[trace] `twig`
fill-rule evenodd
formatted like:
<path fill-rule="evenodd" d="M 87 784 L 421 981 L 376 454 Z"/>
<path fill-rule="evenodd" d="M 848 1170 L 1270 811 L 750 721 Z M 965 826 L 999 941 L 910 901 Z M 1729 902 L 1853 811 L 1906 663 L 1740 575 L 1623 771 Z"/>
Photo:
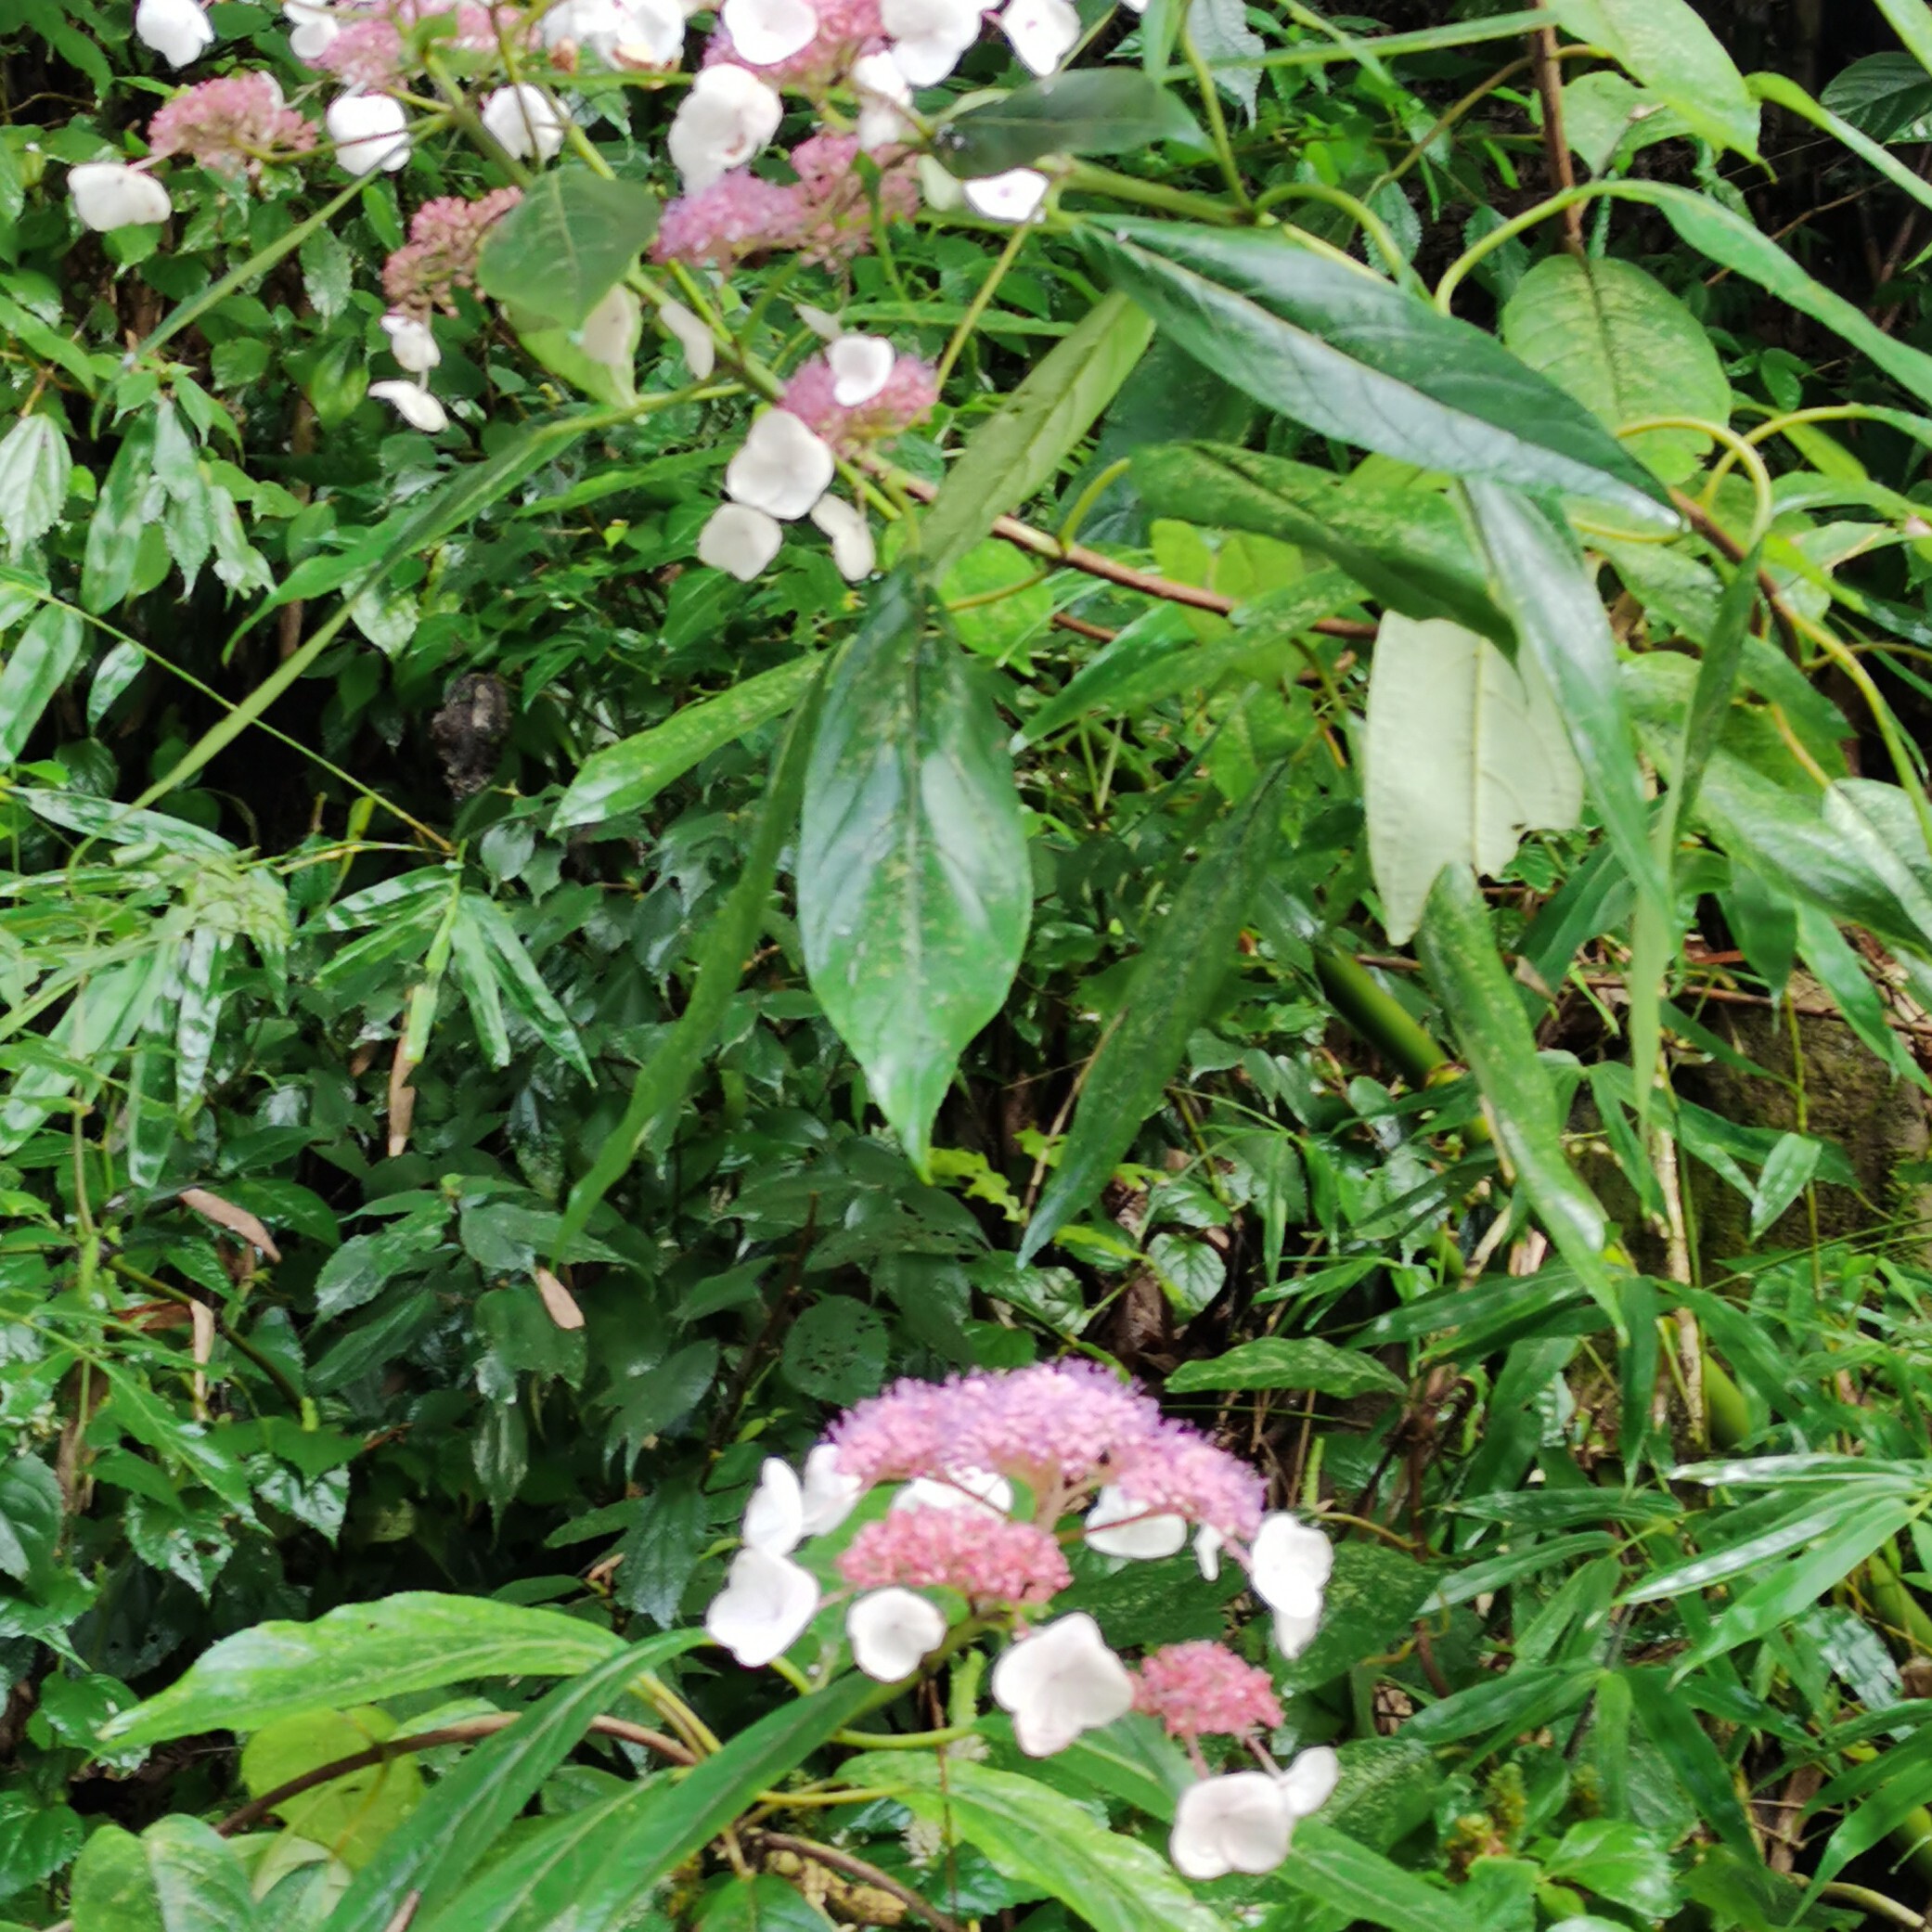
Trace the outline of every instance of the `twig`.
<path fill-rule="evenodd" d="M 316 1768 L 268 1791 L 219 1822 L 213 1829 L 225 1837 L 248 1829 L 294 1797 L 321 1784 L 394 1758 L 447 1745 L 471 1742 L 505 1730 L 519 1720 L 520 1712 L 502 1712 L 479 1717 L 431 1731 L 388 1740 Z M 675 1739 L 654 1730 L 614 1718 L 600 1716 L 591 1719 L 589 1732 L 616 1738 L 653 1750 L 681 1766 L 696 1763 L 696 1756 Z"/>
<path fill-rule="evenodd" d="M 1529 35 L 1530 58 L 1541 109 L 1542 135 L 1552 196 L 1575 189 L 1576 176 L 1565 128 L 1557 35 L 1554 24 L 1540 27 Z M 1579 261 L 1586 258 L 1582 205 L 1573 201 L 1561 211 L 1565 248 Z M 1538 6 L 1547 11 L 1547 0 L 1537 0 Z"/>
<path fill-rule="evenodd" d="M 1008 515 L 994 519 L 992 534 L 1029 553 L 1160 599 L 1228 616 L 1237 608 L 1237 599 L 1204 587 L 1182 584 L 1117 561 L 1084 546 L 1063 544 L 1058 538 Z M 1323 618 L 1307 627 L 1324 635 L 1357 640 L 1372 639 L 1376 625 L 1346 618 Z M 928 504 L 937 496 L 937 487 L 922 480 L 902 475 L 895 480 L 907 494 Z"/>
<path fill-rule="evenodd" d="M 239 1353 L 268 1377 L 292 1410 L 300 1411 L 303 1399 L 302 1391 L 273 1359 L 232 1328 L 227 1308 L 224 1306 L 217 1318 L 222 1334 Z M 188 1292 L 174 1288 L 116 1256 L 109 1260 L 109 1270 L 153 1294 L 184 1307 L 206 1307 Z"/>
<path fill-rule="evenodd" d="M 788 1851 L 887 1893 L 921 1916 L 939 1932 L 965 1932 L 965 1927 L 897 1879 L 851 1853 L 797 1836 L 761 1829 L 744 1834 L 749 1844 Z"/>
<path fill-rule="evenodd" d="M 1675 488 L 1670 493 L 1674 507 L 1732 563 L 1741 562 L 1745 555 L 1745 547 L 1708 514 L 1695 500 Z M 1760 566 L 1758 573 L 1758 586 L 1779 630 L 1788 656 L 1798 657 L 1801 649 L 1796 622 L 1778 594 L 1777 586 L 1769 570 Z"/>

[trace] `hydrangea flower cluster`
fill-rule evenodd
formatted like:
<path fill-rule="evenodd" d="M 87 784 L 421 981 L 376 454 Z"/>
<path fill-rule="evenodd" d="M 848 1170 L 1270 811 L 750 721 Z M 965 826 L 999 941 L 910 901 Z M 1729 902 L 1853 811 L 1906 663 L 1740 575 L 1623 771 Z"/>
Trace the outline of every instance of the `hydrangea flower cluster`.
<path fill-rule="evenodd" d="M 264 164 L 290 160 L 313 148 L 316 138 L 314 125 L 287 104 L 277 82 L 267 72 L 247 71 L 203 82 L 173 97 L 151 120 L 147 137 L 156 159 L 180 154 L 216 173 L 258 177 Z"/>
<path fill-rule="evenodd" d="M 900 1682 L 958 1638 L 995 1625 L 1012 1630 L 988 1681 L 1023 1752 L 1043 1758 L 1138 1708 L 1184 1743 L 1202 1777 L 1182 1796 L 1169 1848 L 1178 1868 L 1192 1878 L 1269 1870 L 1286 1855 L 1295 1822 L 1327 1800 L 1339 1770 L 1333 1753 L 1319 1746 L 1277 1768 L 1260 1742 L 1282 1719 L 1268 1673 L 1215 1642 L 1158 1648 L 1130 1670 L 1085 1611 L 1041 1616 L 1073 1579 L 1063 1546 L 1077 1538 L 1104 1555 L 1138 1560 L 1175 1555 L 1191 1539 L 1203 1575 L 1215 1576 L 1225 1554 L 1246 1569 L 1251 1591 L 1273 1614 L 1277 1646 L 1293 1658 L 1316 1634 L 1333 1554 L 1326 1537 L 1288 1512 L 1267 1510 L 1263 1480 L 1252 1468 L 1093 1363 L 1069 1361 L 934 1384 L 905 1381 L 843 1415 L 807 1456 L 803 1474 L 768 1458 L 743 1517 L 743 1545 L 705 1619 L 709 1633 L 747 1668 L 772 1663 L 803 1636 L 826 1600 L 819 1575 L 797 1558 L 803 1543 L 840 1529 L 869 1490 L 891 1485 L 891 1501 L 817 1567 L 844 1586 L 845 1632 L 857 1668 L 883 1682 Z M 1242 1739 L 1260 1768 L 1215 1775 L 1199 1749 L 1206 1734 Z"/>

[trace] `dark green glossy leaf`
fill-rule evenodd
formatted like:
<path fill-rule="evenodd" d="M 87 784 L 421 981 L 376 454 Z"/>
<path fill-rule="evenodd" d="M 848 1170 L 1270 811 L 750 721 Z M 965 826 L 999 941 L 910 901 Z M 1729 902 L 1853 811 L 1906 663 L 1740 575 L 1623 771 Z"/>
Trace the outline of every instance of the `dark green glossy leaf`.
<path fill-rule="evenodd" d="M 949 172 L 961 179 L 995 174 L 1030 164 L 1045 154 L 1108 155 L 1169 139 L 1205 148 L 1207 139 L 1177 95 L 1142 74 L 1115 67 L 1076 70 L 1041 79 L 997 101 L 966 109 L 943 125 L 934 137 L 934 150 Z"/>
<path fill-rule="evenodd" d="M 1604 49 L 1707 141 L 1749 156 L 1757 153 L 1758 115 L 1745 82 L 1717 36 L 1689 0 L 1550 0 L 1552 16 L 1573 37 Z"/>
<path fill-rule="evenodd" d="M 1474 481 L 1466 488 L 1498 599 L 1515 625 L 1520 649 L 1534 661 L 1563 715 L 1591 795 L 1626 872 L 1660 909 L 1668 902 L 1668 889 L 1654 849 L 1637 745 L 1623 699 L 1614 638 L 1591 575 L 1566 524 L 1551 511 L 1513 490 Z"/>
<path fill-rule="evenodd" d="M 657 198 L 636 182 L 605 179 L 582 166 L 563 166 L 540 174 L 515 208 L 492 227 L 481 251 L 477 277 L 483 291 L 569 329 L 579 328 L 655 234 L 658 213 Z"/>
<path fill-rule="evenodd" d="M 1147 317 L 1121 295 L 1107 295 L 1035 367 L 989 418 L 975 428 L 919 527 L 919 565 L 928 583 L 939 584 L 1000 516 L 1012 511 L 1052 481 L 1061 465 L 1109 404 L 1142 354 L 1153 330 Z"/>
<path fill-rule="evenodd" d="M 490 1676 L 567 1675 L 592 1668 L 626 1647 L 615 1635 L 590 1623 L 548 1610 L 427 1592 L 404 1592 L 369 1604 L 342 1606 L 308 1624 L 269 1621 L 214 1643 L 169 1690 L 110 1720 L 103 1735 L 116 1743 L 151 1743 L 209 1730 L 252 1731 L 278 1718 L 319 1707 L 341 1707 Z"/>
<path fill-rule="evenodd" d="M 558 805 L 552 822 L 553 831 L 595 823 L 643 808 L 667 785 L 715 752 L 794 707 L 818 675 L 822 662 L 808 655 L 748 677 L 715 696 L 689 702 L 663 723 L 594 753 L 583 765 Z"/>
<path fill-rule="evenodd" d="M 1223 1922 L 1212 1909 L 1197 1900 L 1166 1858 L 1151 1846 L 1119 1833 L 1097 1830 L 1086 1810 L 1036 1779 L 959 1759 L 944 1761 L 908 1752 L 882 1752 L 861 1758 L 846 1767 L 847 1777 L 891 1789 L 918 1816 L 948 1830 L 984 1853 L 1002 1874 L 1027 1883 L 1061 1900 L 1097 1932 L 1223 1932 Z"/>
<path fill-rule="evenodd" d="M 1259 1389 L 1309 1391 L 1345 1398 L 1374 1393 L 1401 1394 L 1406 1384 L 1373 1357 L 1336 1347 L 1317 1338 L 1290 1339 L 1265 1337 L 1243 1344 L 1212 1359 L 1181 1363 L 1166 1380 L 1168 1393 L 1247 1391 Z"/>
<path fill-rule="evenodd" d="M 1516 988 L 1496 950 L 1480 895 L 1470 873 L 1460 867 L 1445 867 L 1431 892 L 1419 937 L 1419 948 L 1432 983 L 1442 999 L 1483 1096 L 1500 1145 L 1563 1257 L 1615 1318 L 1616 1294 L 1602 1254 L 1605 1230 L 1602 1207 L 1571 1167 L 1564 1149 L 1552 1089 L 1537 1060 L 1534 1038 Z"/>
<path fill-rule="evenodd" d="M 879 1686 L 855 1673 L 811 1695 L 790 1701 L 749 1727 L 674 1784 L 660 1779 L 553 1823 L 509 1853 L 438 1912 L 422 1920 L 419 1932 L 550 1932 L 566 1925 L 574 1932 L 610 1932 L 634 1924 L 640 1908 L 667 1874 L 693 1856 L 745 1810 L 758 1793 L 779 1784 L 815 1750 L 879 1698 Z"/>
<path fill-rule="evenodd" d="M 1176 444 L 1143 449 L 1133 456 L 1132 480 L 1150 513 L 1220 528 L 1257 532 L 1316 550 L 1343 569 L 1385 607 L 1415 618 L 1447 617 L 1506 643 L 1512 635 L 1458 514 L 1449 501 L 1428 489 L 1384 485 L 1280 457 L 1222 444 Z"/>
<path fill-rule="evenodd" d="M 1432 470 L 1595 497 L 1659 522 L 1672 519 L 1659 500 L 1659 487 L 1581 404 L 1513 356 L 1490 337 L 1369 273 L 1318 255 L 1276 233 L 1224 230 L 1140 218 L 1113 218 L 1080 231 L 1082 246 L 1100 267 L 1191 354 L 1268 406 L 1323 433 Z"/>
<path fill-rule="evenodd" d="M 6 650 L 4 665 L 0 665 L 0 766 L 17 761 L 49 702 L 74 670 L 84 644 L 86 624 L 79 612 L 51 603 L 44 605 Z"/>
<path fill-rule="evenodd" d="M 1670 1672 L 1661 1667 L 1629 1669 L 1621 1673 L 1636 1719 L 1689 1796 L 1700 1817 L 1732 1852 L 1755 1866 L 1760 1861 L 1757 1841 L 1740 1802 L 1729 1771 L 1715 1744 L 1700 1725 L 1696 1712 L 1671 1683 Z"/>
<path fill-rule="evenodd" d="M 71 1905 L 74 1932 L 252 1932 L 259 1923 L 246 1871 L 231 1847 L 202 1821 L 184 1814 L 161 1818 L 138 1837 L 109 1823 L 89 1837 L 73 1870 Z"/>
<path fill-rule="evenodd" d="M 1878 142 L 1926 137 L 1919 130 L 1932 131 L 1932 74 L 1909 53 L 1894 51 L 1874 54 L 1855 61 L 1833 76 L 1818 96 L 1822 105 Z"/>
<path fill-rule="evenodd" d="M 1475 1924 L 1453 1894 L 1430 1885 L 1317 1818 L 1298 1825 L 1291 1853 L 1277 1876 L 1291 1888 L 1353 1921 L 1363 1921 L 1398 1932 L 1475 1932 Z"/>
<path fill-rule="evenodd" d="M 741 877 L 704 934 L 689 1001 L 668 1037 L 638 1073 L 625 1115 L 603 1140 L 589 1169 L 572 1190 L 559 1236 L 560 1252 L 583 1232 L 596 1208 L 653 1135 L 675 1115 L 722 1025 L 766 916 L 780 854 L 793 834 L 823 685 L 812 685 L 775 755 L 771 777 Z"/>
<path fill-rule="evenodd" d="M 999 1009 L 1018 965 L 1031 912 L 1032 882 L 1006 737 L 977 670 L 934 620 L 923 591 L 903 572 L 878 586 L 869 621 L 831 671 L 806 775 L 798 852 L 799 925 L 813 991 L 866 1072 L 872 1095 L 916 1166 L 923 1169 L 932 1121 L 965 1046 Z"/>
<path fill-rule="evenodd" d="M 1150 1113 L 1157 1107 L 1192 1033 L 1204 1018 L 1233 964 L 1236 944 L 1278 831 L 1278 785 L 1271 777 L 1228 817 L 1191 866 L 1136 967 L 1122 1004 L 1087 1069 L 1071 1134 L 1021 1243 L 1022 1260 L 1031 1257 L 1104 1186 Z"/>

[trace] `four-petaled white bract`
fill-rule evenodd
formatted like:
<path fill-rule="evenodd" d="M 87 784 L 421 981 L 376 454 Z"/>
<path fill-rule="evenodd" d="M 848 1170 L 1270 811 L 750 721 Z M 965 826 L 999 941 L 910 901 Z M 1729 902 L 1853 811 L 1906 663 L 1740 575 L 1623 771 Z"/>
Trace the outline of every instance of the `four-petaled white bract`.
<path fill-rule="evenodd" d="M 664 68 L 676 65 L 681 57 L 685 33 L 685 11 L 675 0 L 564 0 L 542 15 L 539 31 L 547 46 L 569 44 L 586 49 L 605 63 L 641 68 Z"/>
<path fill-rule="evenodd" d="M 834 565 L 847 582 L 859 582 L 871 574 L 877 560 L 875 543 L 864 511 L 829 492 L 809 511 L 810 520 L 830 539 Z"/>
<path fill-rule="evenodd" d="M 166 188 L 149 174 L 122 162 L 105 161 L 80 164 L 70 169 L 66 182 L 78 219 L 88 228 L 99 231 L 161 222 L 171 214 L 172 205 Z"/>
<path fill-rule="evenodd" d="M 421 375 L 440 366 L 441 353 L 430 322 L 392 311 L 381 317 L 381 327 L 389 337 L 391 353 L 400 367 L 413 374 Z"/>
<path fill-rule="evenodd" d="M 970 46 L 978 39 L 981 29 L 981 0 L 882 0 L 880 14 L 884 32 L 893 44 L 890 53 L 908 81 L 918 86 L 931 86 L 946 79 Z"/>
<path fill-rule="evenodd" d="M 495 90 L 484 102 L 480 116 L 484 130 L 514 159 L 544 161 L 553 158 L 564 144 L 566 124 L 554 103 L 537 86 L 525 83 Z"/>
<path fill-rule="evenodd" d="M 755 579 L 776 557 L 784 537 L 781 524 L 765 511 L 738 503 L 725 503 L 715 509 L 700 533 L 695 548 L 699 561 L 747 583 Z"/>
<path fill-rule="evenodd" d="M 214 29 L 199 0 L 140 0 L 135 11 L 134 27 L 137 39 L 177 69 L 198 58 L 216 39 Z"/>
<path fill-rule="evenodd" d="M 990 1688 L 995 1700 L 1012 1716 L 1015 1741 L 1028 1756 L 1048 1757 L 1062 1751 L 1086 1731 L 1101 1727 L 1126 1715 L 1133 1702 L 1133 1682 L 1120 1658 L 1108 1647 L 1093 1617 L 1077 1611 L 1054 1620 L 1011 1644 L 999 1657 L 990 1676 Z"/>
<path fill-rule="evenodd" d="M 890 53 L 875 53 L 863 56 L 853 63 L 848 79 L 861 104 L 855 133 L 860 147 L 869 153 L 888 146 L 910 142 L 917 130 L 906 110 L 911 105 L 913 90 L 910 81 Z"/>
<path fill-rule="evenodd" d="M 719 15 L 739 57 L 757 67 L 780 62 L 810 45 L 818 31 L 818 14 L 807 0 L 725 0 Z"/>
<path fill-rule="evenodd" d="M 1036 169 L 1021 167 L 992 175 L 965 179 L 960 185 L 966 203 L 977 213 L 991 219 L 1018 224 L 1031 219 L 1037 212 L 1050 186 L 1049 176 Z"/>
<path fill-rule="evenodd" d="M 870 401 L 882 392 L 890 380 L 896 358 L 892 343 L 885 339 L 860 334 L 842 335 L 828 345 L 826 356 L 834 377 L 833 398 L 842 406 L 854 407 Z"/>
<path fill-rule="evenodd" d="M 705 1630 L 745 1668 L 760 1668 L 784 1654 L 804 1633 L 818 1608 L 820 1587 L 809 1572 L 788 1556 L 748 1546 L 733 1559 L 725 1590 L 713 1600 L 705 1616 Z"/>
<path fill-rule="evenodd" d="M 894 1510 L 925 1508 L 973 1511 L 997 1518 L 1005 1516 L 1013 1505 L 1013 1491 L 1010 1480 L 995 1472 L 965 1466 L 944 1478 L 919 1476 L 905 1484 L 890 1505 Z"/>
<path fill-rule="evenodd" d="M 657 313 L 659 321 L 679 344 L 691 376 L 700 382 L 708 379 L 715 368 L 716 348 L 711 330 L 694 312 L 676 300 L 665 300 L 660 305 Z"/>
<path fill-rule="evenodd" d="M 669 155 L 683 177 L 687 192 L 697 193 L 728 172 L 748 162 L 772 139 L 783 116 L 780 96 L 747 68 L 722 62 L 699 71 L 673 119 L 666 141 Z"/>
<path fill-rule="evenodd" d="M 922 1661 L 944 1642 L 948 1626 L 945 1614 L 929 1600 L 906 1588 L 891 1587 L 867 1593 L 854 1601 L 846 1615 L 846 1630 L 857 1668 L 881 1682 L 896 1682 L 911 1675 Z"/>
<path fill-rule="evenodd" d="M 1078 15 L 1068 0 L 1010 0 L 997 18 L 1019 58 L 1035 75 L 1051 74 L 1075 45 L 1081 32 Z"/>
<path fill-rule="evenodd" d="M 726 467 L 726 493 L 735 501 L 785 522 L 805 516 L 831 484 L 835 467 L 831 448 L 794 415 L 781 408 L 773 408 L 755 419 L 743 444 Z"/>
<path fill-rule="evenodd" d="M 443 406 L 426 386 L 415 381 L 387 380 L 370 383 L 367 393 L 371 398 L 391 404 L 411 427 L 431 434 L 440 432 L 448 427 L 448 417 Z"/>
<path fill-rule="evenodd" d="M 1189 1524 L 1178 1514 L 1152 1513 L 1114 1486 L 1102 1487 L 1086 1520 L 1085 1541 L 1102 1554 L 1128 1559 L 1155 1560 L 1174 1555 L 1187 1544 Z"/>
<path fill-rule="evenodd" d="M 339 36 L 340 26 L 326 0 L 284 0 L 282 11 L 290 28 L 290 48 L 298 60 L 314 65 Z"/>
<path fill-rule="evenodd" d="M 325 113 L 325 127 L 336 146 L 336 159 L 351 174 L 367 174 L 380 168 L 392 173 L 407 164 L 411 143 L 406 129 L 406 115 L 401 104 L 386 95 L 348 92 L 335 97 Z"/>
<path fill-rule="evenodd" d="M 1333 1568 L 1333 1550 L 1327 1538 L 1286 1512 L 1273 1512 L 1264 1520 L 1250 1550 L 1250 1582 L 1256 1596 L 1280 1616 L 1298 1619 L 1320 1616 L 1323 1592 Z"/>

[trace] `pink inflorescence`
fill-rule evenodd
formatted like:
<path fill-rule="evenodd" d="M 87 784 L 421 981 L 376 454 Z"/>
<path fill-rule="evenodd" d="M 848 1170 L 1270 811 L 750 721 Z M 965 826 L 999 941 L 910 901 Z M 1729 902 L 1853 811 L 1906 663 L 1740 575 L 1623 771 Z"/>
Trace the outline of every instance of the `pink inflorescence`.
<path fill-rule="evenodd" d="M 148 142 L 156 157 L 184 154 L 203 167 L 231 174 L 258 174 L 263 162 L 306 151 L 315 145 L 316 130 L 300 113 L 287 106 L 273 76 L 258 72 L 241 72 L 203 82 L 185 90 L 156 113 L 148 126 Z"/>
<path fill-rule="evenodd" d="M 393 20 L 380 17 L 346 22 L 326 47 L 316 56 L 313 66 L 334 76 L 348 86 L 380 90 L 403 85 L 410 78 L 401 32 Z"/>
<path fill-rule="evenodd" d="M 918 357 L 900 354 L 883 388 L 865 403 L 848 406 L 837 402 L 833 371 L 822 354 L 803 365 L 788 382 L 780 403 L 842 455 L 849 458 L 859 456 L 869 445 L 895 435 L 928 416 L 939 397 L 936 372 Z"/>
<path fill-rule="evenodd" d="M 892 1586 L 952 1588 L 975 1600 L 1017 1604 L 1041 1604 L 1070 1584 L 1071 1575 L 1060 1546 L 1049 1532 L 1033 1525 L 997 1517 L 981 1508 L 923 1506 L 895 1510 L 863 1527 L 837 1561 L 841 1575 L 861 1590 Z"/>
<path fill-rule="evenodd" d="M 747 66 L 774 86 L 793 88 L 815 96 L 840 82 L 861 55 L 886 46 L 879 0 L 811 0 L 819 25 L 812 40 L 796 52 L 777 62 L 756 67 L 739 54 L 728 30 L 720 24 L 707 41 L 703 64 L 728 62 Z"/>
<path fill-rule="evenodd" d="M 835 264 L 866 251 L 872 241 L 872 203 L 867 171 L 858 168 L 857 137 L 821 134 L 799 144 L 788 157 L 799 178 L 790 185 L 770 182 L 746 169 L 730 171 L 702 190 L 675 200 L 664 210 L 653 248 L 654 259 L 728 266 L 757 254 L 793 251 L 808 263 Z M 909 166 L 887 155 L 876 178 L 880 213 L 888 222 L 908 220 L 919 208 L 918 183 Z"/>
<path fill-rule="evenodd" d="M 1135 1679 L 1134 1707 L 1160 1719 L 1169 1734 L 1191 1742 L 1205 1733 L 1243 1734 L 1281 1724 L 1282 1715 L 1268 1672 L 1243 1660 L 1219 1643 L 1199 1641 L 1163 1647 L 1145 1657 Z"/>
<path fill-rule="evenodd" d="M 1266 1505 L 1266 1483 L 1251 1466 L 1213 1444 L 1183 1423 L 1166 1420 L 1123 1459 L 1111 1478 L 1127 1497 L 1154 1513 L 1175 1513 L 1213 1527 L 1224 1537 L 1244 1543 L 1260 1526 Z"/>
<path fill-rule="evenodd" d="M 388 258 L 383 270 L 383 288 L 393 309 L 424 321 L 434 308 L 455 315 L 457 290 L 474 288 L 478 251 L 487 230 L 522 199 L 521 189 L 506 187 L 471 202 L 457 196 L 441 198 L 425 204 L 412 219 L 408 241 Z"/>
<path fill-rule="evenodd" d="M 505 41 L 528 44 L 532 27 L 522 6 L 475 4 L 475 0 L 341 0 L 332 12 L 338 31 L 310 63 L 353 86 L 387 90 L 404 84 L 421 63 L 406 36 L 422 21 L 454 15 L 439 45 L 471 52 L 496 52 Z"/>

